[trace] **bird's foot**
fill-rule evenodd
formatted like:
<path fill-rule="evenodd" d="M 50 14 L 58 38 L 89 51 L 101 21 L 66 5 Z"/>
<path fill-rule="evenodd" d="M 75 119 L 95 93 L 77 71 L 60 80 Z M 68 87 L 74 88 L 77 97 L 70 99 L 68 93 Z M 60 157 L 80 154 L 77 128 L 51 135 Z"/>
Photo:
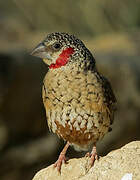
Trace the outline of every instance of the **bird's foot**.
<path fill-rule="evenodd" d="M 60 154 L 58 160 L 55 162 L 54 167 L 56 167 L 59 173 L 61 170 L 62 163 L 66 163 L 66 161 L 67 163 L 66 158 L 64 154 Z"/>
<path fill-rule="evenodd" d="M 95 160 L 99 160 L 99 158 L 97 154 L 96 147 L 97 146 L 93 146 L 92 152 L 91 153 L 87 152 L 89 153 L 86 153 L 85 157 L 90 157 L 90 166 L 93 166 L 95 161 Z"/>
<path fill-rule="evenodd" d="M 90 165 L 93 166 L 95 161 L 95 160 L 99 160 L 99 158 L 97 154 L 97 152 L 92 152 L 91 154 Z"/>
<path fill-rule="evenodd" d="M 55 162 L 54 167 L 56 167 L 59 173 L 61 170 L 62 163 L 66 163 L 67 161 L 65 155 L 67 150 L 69 146 L 69 142 L 67 142 L 67 143 L 62 151 L 59 156 L 58 160 Z"/>

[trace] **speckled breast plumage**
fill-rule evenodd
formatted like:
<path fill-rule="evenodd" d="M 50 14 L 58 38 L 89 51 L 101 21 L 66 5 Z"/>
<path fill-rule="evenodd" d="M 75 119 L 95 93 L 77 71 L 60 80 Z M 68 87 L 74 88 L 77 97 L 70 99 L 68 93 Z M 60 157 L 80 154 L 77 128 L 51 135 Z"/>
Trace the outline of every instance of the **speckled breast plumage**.
<path fill-rule="evenodd" d="M 75 68 L 74 72 L 71 68 L 66 69 L 63 66 L 64 70 L 63 72 L 62 69 L 50 70 L 45 77 L 43 84 L 43 100 L 46 111 L 46 114 L 49 128 L 60 137 L 69 142 L 76 147 L 82 150 L 86 150 L 92 143 L 96 143 L 100 139 L 108 132 L 109 128 L 112 123 L 114 110 L 112 105 L 112 101 L 114 97 L 109 82 L 102 76 L 98 72 L 94 72 L 89 71 L 85 72 L 80 72 Z"/>

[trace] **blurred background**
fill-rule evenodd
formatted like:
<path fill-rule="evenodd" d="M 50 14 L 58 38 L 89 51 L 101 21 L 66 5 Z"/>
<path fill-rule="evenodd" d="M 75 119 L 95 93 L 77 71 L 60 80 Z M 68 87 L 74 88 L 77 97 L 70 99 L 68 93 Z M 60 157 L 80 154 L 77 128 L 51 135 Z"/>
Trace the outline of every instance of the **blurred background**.
<path fill-rule="evenodd" d="M 1 0 L 0 3 L 0 180 L 30 180 L 38 170 L 42 169 L 55 162 L 64 144 L 57 136 L 49 132 L 48 129 L 43 105 L 41 95 L 41 90 L 43 78 L 47 71 L 47 67 L 40 59 L 30 56 L 31 51 L 40 41 L 44 39 L 47 33 L 58 31 L 73 33 L 81 39 L 92 52 L 96 60 L 98 69 L 103 74 L 110 80 L 118 102 L 118 110 L 116 114 L 112 132 L 108 133 L 102 141 L 98 143 L 98 149 L 99 155 L 105 155 L 112 150 L 120 147 L 131 141 L 140 139 L 140 46 L 140 0 L 117 0 L 119 1 L 111 0 L 85 0 L 73 0 L 69 1 L 45 0 L 40 1 L 34 0 Z M 84 153 L 77 153 L 71 147 L 67 154 L 70 157 L 80 157 Z"/>

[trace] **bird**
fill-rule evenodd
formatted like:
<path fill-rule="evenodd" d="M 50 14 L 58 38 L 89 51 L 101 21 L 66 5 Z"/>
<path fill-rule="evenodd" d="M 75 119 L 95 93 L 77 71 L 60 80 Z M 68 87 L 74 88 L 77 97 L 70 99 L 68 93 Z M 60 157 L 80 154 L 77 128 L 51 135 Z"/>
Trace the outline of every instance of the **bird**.
<path fill-rule="evenodd" d="M 98 72 L 95 59 L 92 54 L 80 39 L 75 36 L 75 35 L 63 32 L 54 32 L 47 35 L 45 39 L 35 47 L 31 53 L 31 55 L 41 58 L 48 65 L 48 70 L 43 81 L 42 94 L 44 106 L 46 111 L 46 115 L 49 129 L 54 133 L 55 133 L 66 142 L 66 143 L 57 160 L 54 164 L 54 168 L 55 166 L 60 173 L 61 169 L 61 165 L 66 162 L 66 153 L 69 146 L 73 146 L 75 150 L 80 151 L 88 151 L 92 145 L 92 149 L 91 153 L 87 153 L 88 156 L 90 156 L 90 164 L 92 167 L 95 161 L 98 157 L 96 147 L 96 143 L 103 138 L 105 134 L 111 130 L 111 126 L 113 122 L 114 118 L 114 113 L 116 109 L 116 98 L 113 92 L 112 88 L 108 79 Z"/>

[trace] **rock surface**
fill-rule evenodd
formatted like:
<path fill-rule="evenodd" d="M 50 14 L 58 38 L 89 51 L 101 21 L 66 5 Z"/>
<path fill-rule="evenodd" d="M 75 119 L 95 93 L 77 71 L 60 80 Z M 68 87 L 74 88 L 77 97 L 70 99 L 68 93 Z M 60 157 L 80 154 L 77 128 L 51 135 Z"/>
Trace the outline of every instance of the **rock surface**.
<path fill-rule="evenodd" d="M 72 159 L 68 161 L 68 164 L 64 164 L 62 165 L 61 174 L 58 173 L 56 169 L 52 165 L 38 172 L 33 179 L 34 180 L 65 180 L 63 179 L 70 180 L 78 180 L 76 179 L 83 180 L 113 180 L 120 180 L 128 173 L 132 174 L 132 179 L 136 180 L 140 179 L 140 141 L 135 141 L 128 144 L 117 150 L 110 152 L 107 156 L 103 157 L 100 158 L 98 162 L 97 160 L 94 165 L 90 170 L 89 165 L 89 159 L 88 157 L 84 157 L 79 159 Z"/>

